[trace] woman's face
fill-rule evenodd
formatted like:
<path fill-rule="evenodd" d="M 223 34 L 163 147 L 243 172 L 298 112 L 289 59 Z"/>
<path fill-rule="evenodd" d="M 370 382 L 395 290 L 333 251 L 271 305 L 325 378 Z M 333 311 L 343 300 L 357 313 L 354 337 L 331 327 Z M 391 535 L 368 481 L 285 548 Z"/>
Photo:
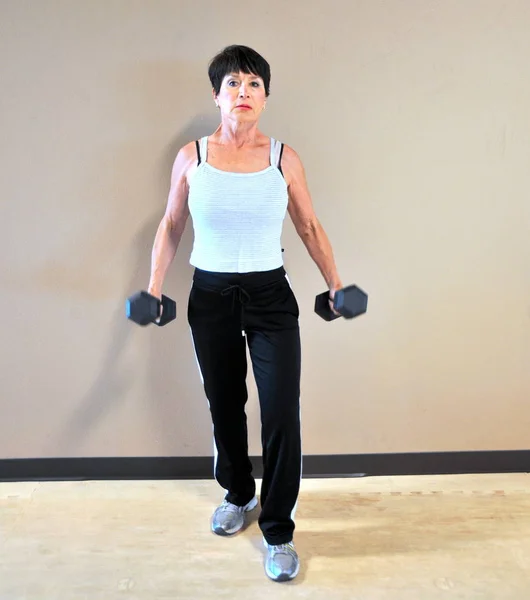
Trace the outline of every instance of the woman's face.
<path fill-rule="evenodd" d="M 216 98 L 214 93 L 215 100 L 220 109 L 221 113 L 242 120 L 251 120 L 256 119 L 260 115 L 264 108 L 266 103 L 266 96 L 264 84 L 262 79 L 255 75 L 241 72 L 239 73 L 231 73 L 225 76 L 221 85 L 220 91 Z"/>

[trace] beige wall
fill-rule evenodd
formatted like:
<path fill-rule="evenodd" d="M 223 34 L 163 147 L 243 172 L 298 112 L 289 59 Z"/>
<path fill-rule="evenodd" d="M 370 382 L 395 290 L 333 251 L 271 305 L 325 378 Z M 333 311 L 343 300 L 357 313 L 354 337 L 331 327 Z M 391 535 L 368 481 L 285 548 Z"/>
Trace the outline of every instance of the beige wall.
<path fill-rule="evenodd" d="M 326 287 L 289 222 L 285 226 L 286 266 L 300 303 L 303 341 L 303 441 L 306 454 L 529 448 L 530 414 L 530 83 L 527 76 L 530 53 L 530 3 L 498 0 L 279 1 L 90 0 L 2 1 L 0 5 L 0 165 L 1 322 L 0 457 L 156 455 L 209 455 L 212 451 L 210 420 L 198 375 L 185 314 L 192 269 L 188 263 L 193 234 L 189 225 L 164 290 L 177 300 L 181 316 L 168 328 L 138 328 L 124 318 L 125 297 L 148 283 L 151 244 L 166 201 L 171 163 L 179 146 L 218 126 L 206 73 L 208 59 L 229 42 L 250 44 L 271 60 L 272 92 L 262 130 L 291 144 L 303 157 L 317 212 L 332 241 L 343 280 L 360 284 L 370 295 L 368 314 L 351 322 L 324 323 L 312 313 L 314 296 Z M 256 390 L 250 378 L 249 416 L 252 454 L 260 453 Z"/>

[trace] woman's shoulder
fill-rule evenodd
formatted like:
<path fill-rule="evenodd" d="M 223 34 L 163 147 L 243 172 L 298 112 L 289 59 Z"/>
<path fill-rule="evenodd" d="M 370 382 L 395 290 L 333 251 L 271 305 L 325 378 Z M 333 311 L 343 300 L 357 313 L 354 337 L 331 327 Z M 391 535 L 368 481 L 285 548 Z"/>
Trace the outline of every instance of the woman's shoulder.
<path fill-rule="evenodd" d="M 284 159 L 293 164 L 300 163 L 300 157 L 296 150 L 288 143 L 282 138 L 272 135 L 267 137 L 267 139 L 271 139 L 276 146 L 281 147 L 282 157 L 282 165 Z"/>
<path fill-rule="evenodd" d="M 289 171 L 295 171 L 303 168 L 302 162 L 300 157 L 298 153 L 291 145 L 287 143 L 283 143 L 282 156 L 282 168 Z"/>
<path fill-rule="evenodd" d="M 288 160 L 299 160 L 299 156 L 295 149 L 287 142 L 281 137 L 277 137 L 273 135 L 267 137 L 267 139 L 271 139 L 276 144 L 282 147 L 282 157 L 287 157 Z"/>
<path fill-rule="evenodd" d="M 189 166 L 197 163 L 199 154 L 199 150 L 200 138 L 198 139 L 189 141 L 182 146 L 178 151 L 175 159 L 175 163 L 177 164 Z"/>
<path fill-rule="evenodd" d="M 197 154 L 196 141 L 192 140 L 180 147 L 174 159 L 171 176 L 173 181 L 182 180 L 188 180 L 195 169 L 197 164 Z"/>
<path fill-rule="evenodd" d="M 186 160 L 190 160 L 196 158 L 197 154 L 197 145 L 200 141 L 200 139 L 194 140 L 189 141 L 182 146 L 177 153 L 177 158 L 180 154 L 180 157 Z"/>

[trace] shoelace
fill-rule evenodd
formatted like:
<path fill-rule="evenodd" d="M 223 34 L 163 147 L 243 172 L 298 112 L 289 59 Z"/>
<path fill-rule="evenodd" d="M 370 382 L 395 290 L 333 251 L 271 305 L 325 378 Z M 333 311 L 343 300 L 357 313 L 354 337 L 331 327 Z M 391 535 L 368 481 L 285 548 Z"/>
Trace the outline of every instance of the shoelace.
<path fill-rule="evenodd" d="M 243 507 L 239 507 L 239 506 L 233 504 L 226 500 L 224 500 L 220 508 L 221 508 L 226 511 L 230 511 L 231 512 L 236 513 L 241 511 Z"/>
<path fill-rule="evenodd" d="M 292 542 L 287 543 L 278 545 L 270 545 L 269 547 L 273 552 L 275 554 L 284 551 L 294 556 L 295 556 L 296 552 L 294 546 Z"/>

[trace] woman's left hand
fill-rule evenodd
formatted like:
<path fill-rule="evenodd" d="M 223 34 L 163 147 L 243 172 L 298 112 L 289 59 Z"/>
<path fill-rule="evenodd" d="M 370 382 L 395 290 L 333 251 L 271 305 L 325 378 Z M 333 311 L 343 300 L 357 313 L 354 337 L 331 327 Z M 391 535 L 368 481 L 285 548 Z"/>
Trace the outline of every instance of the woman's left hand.
<path fill-rule="evenodd" d="M 335 293 L 340 287 L 334 288 L 336 287 L 331 287 L 329 293 L 329 302 L 330 308 L 334 314 L 340 316 L 340 312 L 339 314 L 335 309 L 333 305 Z"/>

